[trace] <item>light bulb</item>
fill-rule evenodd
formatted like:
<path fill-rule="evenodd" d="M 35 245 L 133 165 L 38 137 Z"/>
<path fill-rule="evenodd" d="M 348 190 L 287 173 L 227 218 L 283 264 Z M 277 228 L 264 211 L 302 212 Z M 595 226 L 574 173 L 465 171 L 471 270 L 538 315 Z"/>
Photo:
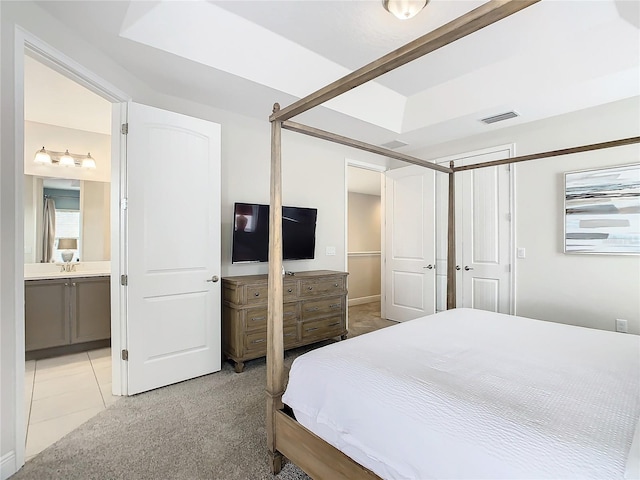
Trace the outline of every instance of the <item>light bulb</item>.
<path fill-rule="evenodd" d="M 64 155 L 60 158 L 59 163 L 62 166 L 68 167 L 72 166 L 75 166 L 75 162 L 73 158 L 70 155 L 67 148 Z"/>
<path fill-rule="evenodd" d="M 50 155 L 48 154 L 43 146 L 41 150 L 37 151 L 34 160 L 35 163 L 47 164 L 51 164 L 52 162 Z"/>
<path fill-rule="evenodd" d="M 82 165 L 80 165 L 84 168 L 92 169 L 96 169 L 96 163 L 94 158 L 88 153 L 86 158 L 82 160 Z"/>

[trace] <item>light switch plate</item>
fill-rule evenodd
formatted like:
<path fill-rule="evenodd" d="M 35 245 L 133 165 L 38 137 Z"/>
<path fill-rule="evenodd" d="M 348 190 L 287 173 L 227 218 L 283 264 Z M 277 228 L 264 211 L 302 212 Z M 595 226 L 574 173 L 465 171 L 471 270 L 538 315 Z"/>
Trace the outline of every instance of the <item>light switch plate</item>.
<path fill-rule="evenodd" d="M 326 249 L 326 255 L 329 256 L 335 256 L 336 254 L 336 247 L 332 246 L 327 246 Z"/>
<path fill-rule="evenodd" d="M 517 258 L 522 259 L 526 258 L 526 249 L 524 248 L 517 248 Z"/>

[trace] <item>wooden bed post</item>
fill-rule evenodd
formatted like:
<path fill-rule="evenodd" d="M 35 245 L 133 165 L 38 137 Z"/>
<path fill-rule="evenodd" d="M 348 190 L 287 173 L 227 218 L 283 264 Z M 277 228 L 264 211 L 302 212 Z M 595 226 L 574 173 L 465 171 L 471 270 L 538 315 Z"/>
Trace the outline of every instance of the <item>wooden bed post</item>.
<path fill-rule="evenodd" d="M 266 395 L 267 399 L 266 421 L 267 443 L 271 459 L 272 472 L 276 474 L 280 472 L 282 465 L 282 456 L 277 450 L 276 441 L 275 418 L 278 411 L 283 408 L 282 397 L 284 386 L 283 310 L 282 246 L 282 195 L 281 184 L 282 180 L 281 169 L 281 121 L 272 121 L 270 191 L 269 245 L 268 300 L 267 343 L 266 363 L 267 375 Z M 280 105 L 275 103 L 273 109 L 274 114 L 279 111 Z"/>
<path fill-rule="evenodd" d="M 457 294 L 456 289 L 456 237 L 455 232 L 456 228 L 455 221 L 455 184 L 454 161 L 450 161 L 450 165 L 451 173 L 449 173 L 448 195 L 448 232 L 447 255 L 447 309 L 451 309 L 456 308 L 456 298 Z"/>

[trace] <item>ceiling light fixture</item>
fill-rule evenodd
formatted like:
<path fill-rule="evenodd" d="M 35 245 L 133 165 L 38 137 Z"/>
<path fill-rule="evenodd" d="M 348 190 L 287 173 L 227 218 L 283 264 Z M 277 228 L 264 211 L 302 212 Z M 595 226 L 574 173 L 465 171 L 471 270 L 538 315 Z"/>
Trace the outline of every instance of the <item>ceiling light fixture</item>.
<path fill-rule="evenodd" d="M 389 12 L 399 19 L 403 20 L 411 18 L 420 12 L 429 2 L 429 0 L 382 0 L 383 7 Z"/>
<path fill-rule="evenodd" d="M 55 165 L 69 167 L 80 167 L 88 169 L 96 169 L 96 162 L 90 153 L 83 155 L 69 153 L 68 148 L 64 153 L 46 150 L 44 146 L 39 150 L 35 154 L 34 162 L 43 165 Z"/>

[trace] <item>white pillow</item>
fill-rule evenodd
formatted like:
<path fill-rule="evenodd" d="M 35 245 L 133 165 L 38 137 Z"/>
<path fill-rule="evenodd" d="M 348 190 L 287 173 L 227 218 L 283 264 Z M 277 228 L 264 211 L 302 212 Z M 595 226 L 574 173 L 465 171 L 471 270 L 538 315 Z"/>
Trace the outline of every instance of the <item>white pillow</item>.
<path fill-rule="evenodd" d="M 640 480 L 640 418 L 636 425 L 634 436 L 627 460 L 626 465 L 624 478 L 628 480 Z"/>

